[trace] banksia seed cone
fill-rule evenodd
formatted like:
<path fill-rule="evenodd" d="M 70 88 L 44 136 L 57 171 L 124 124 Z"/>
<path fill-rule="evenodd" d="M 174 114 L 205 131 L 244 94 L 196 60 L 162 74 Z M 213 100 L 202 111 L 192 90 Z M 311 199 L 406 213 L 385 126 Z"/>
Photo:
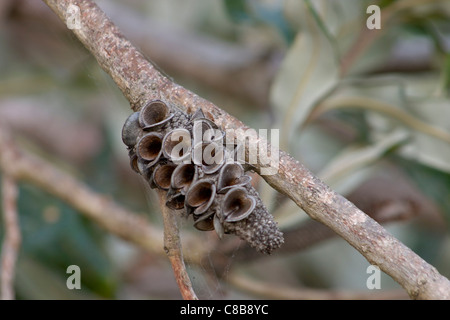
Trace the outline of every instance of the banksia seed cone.
<path fill-rule="evenodd" d="M 125 122 L 122 131 L 122 140 L 129 150 L 130 164 L 133 170 L 142 175 L 152 188 L 158 188 L 166 191 L 166 205 L 173 210 L 184 210 L 184 216 L 193 216 L 194 227 L 202 231 L 215 230 L 220 238 L 225 234 L 235 234 L 260 252 L 269 254 L 283 243 L 283 237 L 272 217 L 262 202 L 257 192 L 250 184 L 251 177 L 245 174 L 243 166 L 234 159 L 238 146 L 230 152 L 226 147 L 224 139 L 225 133 L 217 127 L 214 122 L 206 118 L 200 108 L 192 115 L 186 114 L 176 107 L 159 100 L 152 100 L 139 111 L 131 114 Z"/>
<path fill-rule="evenodd" d="M 222 225 L 225 233 L 235 234 L 247 242 L 258 251 L 268 254 L 282 245 L 283 241 L 283 235 L 278 229 L 276 222 L 274 222 L 272 215 L 269 213 L 259 197 L 255 189 L 251 185 L 247 185 L 243 188 L 247 193 L 249 198 L 255 199 L 255 203 L 253 209 L 250 214 L 243 219 L 236 221 L 229 219 L 224 221 Z M 228 199 L 224 199 L 223 207 L 229 206 L 228 202 L 236 201 L 237 200 L 232 198 L 239 198 L 239 195 L 233 195 L 232 192 L 240 189 L 234 189 L 228 193 L 232 197 Z M 244 202 L 243 207 L 248 206 Z"/>

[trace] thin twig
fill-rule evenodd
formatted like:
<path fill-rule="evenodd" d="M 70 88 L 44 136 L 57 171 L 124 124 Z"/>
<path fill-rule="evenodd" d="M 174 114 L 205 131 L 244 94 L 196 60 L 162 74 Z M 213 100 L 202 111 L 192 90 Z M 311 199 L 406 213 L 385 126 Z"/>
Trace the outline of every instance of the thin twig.
<path fill-rule="evenodd" d="M 279 169 L 277 174 L 264 176 L 265 180 L 275 189 L 289 197 L 311 217 L 327 225 L 358 250 L 370 263 L 378 266 L 403 286 L 411 297 L 417 299 L 450 299 L 450 281 L 389 233 L 382 227 L 343 197 L 332 190 L 286 152 L 279 150 Z M 130 103 L 133 110 L 138 110 L 149 100 L 159 98 L 179 106 L 184 112 L 191 113 L 201 107 L 223 130 L 232 129 L 248 129 L 243 123 L 209 102 L 165 77 L 128 41 L 95 3 L 89 0 L 44 0 L 61 19 L 66 24 L 68 20 L 69 5 L 76 5 L 80 10 L 79 26 L 72 31 L 85 46 L 95 57 L 102 68 L 111 76 Z M 249 145 L 268 144 L 258 136 L 249 138 Z M 256 172 L 261 169 L 262 165 L 259 161 L 255 166 Z"/>
<path fill-rule="evenodd" d="M 150 20 L 148 16 L 141 18 L 136 16 L 136 12 L 131 10 L 126 6 L 111 2 L 104 3 L 109 7 L 104 9 L 130 39 L 153 61 L 167 72 L 182 75 L 233 96 L 242 98 L 253 105 L 266 108 L 268 104 L 268 93 L 271 80 L 278 66 L 278 60 L 273 58 L 275 54 L 261 48 L 234 44 L 211 37 L 190 33 L 185 30 L 177 30 Z"/>
<path fill-rule="evenodd" d="M 242 103 L 248 103 L 255 107 L 267 108 L 270 83 L 281 61 L 282 53 L 262 44 L 258 46 L 244 42 L 235 44 L 229 41 L 160 23 L 148 15 L 142 15 L 128 3 L 107 0 L 98 2 L 111 19 L 119 26 L 125 35 L 152 61 L 175 77 L 185 78 L 234 98 L 239 98 Z M 65 29 L 65 25 L 57 25 L 58 19 L 45 5 L 34 0 L 11 1 L 15 15 L 15 29 L 23 28 L 24 21 L 32 21 L 37 24 L 42 21 L 50 21 L 49 25 L 55 33 Z M 26 42 L 37 41 L 37 34 L 26 29 L 21 34 Z M 55 55 L 63 56 L 68 53 L 58 51 Z M 40 34 L 44 33 L 45 29 L 39 28 L 36 32 Z"/>
<path fill-rule="evenodd" d="M 21 234 L 18 220 L 17 205 L 18 188 L 16 182 L 13 177 L 5 174 L 2 180 L 2 192 L 3 214 L 4 221 L 5 237 L 2 248 L 1 263 L 1 291 L 1 300 L 13 300 L 15 297 L 14 287 L 15 269 L 16 263 L 21 242 Z"/>
<path fill-rule="evenodd" d="M 179 287 L 183 299 L 188 300 L 198 300 L 198 299 L 194 291 L 188 274 L 185 265 L 181 248 L 181 244 L 177 219 L 177 213 L 170 209 L 165 205 L 166 199 L 166 192 L 158 189 L 158 195 L 164 223 L 164 249 L 172 265 L 176 281 Z"/>
<path fill-rule="evenodd" d="M 3 262 L 2 277 L 2 292 L 12 292 L 9 290 L 3 291 L 4 288 L 10 288 L 10 280 L 12 279 L 15 257 L 13 248 L 17 246 L 17 235 L 14 231 L 12 217 L 14 208 L 12 204 L 13 194 L 6 178 L 22 180 L 33 183 L 52 194 L 64 200 L 69 204 L 110 232 L 145 249 L 149 252 L 161 255 L 166 253 L 172 264 L 178 285 L 184 299 L 197 299 L 186 271 L 182 254 L 175 213 L 171 212 L 166 206 L 162 206 L 164 222 L 164 235 L 160 229 L 149 224 L 144 218 L 126 210 L 110 199 L 98 194 L 68 174 L 58 169 L 51 164 L 19 149 L 9 136 L 3 127 L 0 131 L 0 168 L 5 174 L 5 181 L 3 185 L 5 213 L 9 219 L 6 223 L 7 227 L 7 238 L 11 241 L 5 241 Z M 199 263 L 198 258 L 188 257 L 189 262 Z M 188 242 L 194 243 L 193 239 L 186 237 Z M 202 251 L 196 248 L 196 252 Z M 160 197 L 165 197 L 162 193 Z"/>
<path fill-rule="evenodd" d="M 153 253 L 164 254 L 162 241 L 163 231 L 150 225 L 144 217 L 133 213 L 121 207 L 111 199 L 97 193 L 65 172 L 46 161 L 19 149 L 15 143 L 7 137 L 6 129 L 0 128 L 0 167 L 3 172 L 17 180 L 30 182 L 65 201 L 79 211 L 95 221 L 110 232 L 124 239 L 135 243 Z"/>
<path fill-rule="evenodd" d="M 67 159 L 74 163 L 81 163 L 95 154 L 103 143 L 100 131 L 93 123 L 77 122 L 67 116 L 62 116 L 55 113 L 48 106 L 48 102 L 40 101 L 34 98 L 17 98 L 15 99 L 3 99 L 0 103 L 0 118 L 11 130 L 14 135 L 18 133 L 28 137 L 54 154 L 63 159 Z"/>

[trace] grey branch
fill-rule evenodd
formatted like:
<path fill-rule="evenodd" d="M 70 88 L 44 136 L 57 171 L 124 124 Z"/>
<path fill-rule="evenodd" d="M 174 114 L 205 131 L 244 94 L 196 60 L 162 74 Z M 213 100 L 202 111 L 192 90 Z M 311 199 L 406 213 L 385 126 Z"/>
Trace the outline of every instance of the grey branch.
<path fill-rule="evenodd" d="M 378 266 L 404 287 L 410 296 L 415 299 L 450 299 L 450 281 L 442 275 L 434 268 L 389 233 L 385 229 L 346 199 L 332 190 L 295 159 L 285 152 L 280 150 L 280 166 L 277 174 L 264 176 L 265 180 L 275 189 L 289 197 L 312 218 L 328 226 L 359 251 L 370 263 Z M 89 0 L 44 0 L 60 18 L 63 22 L 67 24 L 69 5 L 76 6 L 80 9 L 80 26 L 72 31 L 97 60 L 101 67 L 111 76 L 130 103 L 132 109 L 137 111 L 150 99 L 163 99 L 179 106 L 186 112 L 190 113 L 201 107 L 205 113 L 210 114 L 217 124 L 224 130 L 230 129 L 247 128 L 242 122 L 228 114 L 212 103 L 175 83 L 163 75 L 128 41 L 95 3 Z M 253 137 L 249 145 L 262 141 L 260 137 Z M 261 169 L 261 165 L 255 164 L 255 171 Z"/>
<path fill-rule="evenodd" d="M 139 216 L 123 208 L 106 196 L 100 195 L 70 175 L 44 160 L 30 154 L 18 148 L 9 135 L 3 123 L 0 129 L 0 166 L 2 173 L 18 181 L 26 181 L 34 184 L 65 201 L 107 230 L 124 239 L 139 245 L 150 252 L 162 254 L 162 239 L 163 235 L 162 231 L 146 222 L 145 216 Z"/>
<path fill-rule="evenodd" d="M 1 272 L 0 276 L 1 286 L 1 300 L 11 300 L 15 298 L 14 287 L 15 267 L 21 242 L 21 234 L 18 219 L 17 206 L 18 188 L 15 179 L 11 176 L 5 173 L 2 178 L 2 204 L 5 232 L 5 238 L 2 245 L 1 266 Z"/>
<path fill-rule="evenodd" d="M 158 194 L 164 222 L 164 249 L 172 265 L 176 281 L 183 299 L 188 300 L 198 300 L 198 299 L 195 293 L 184 263 L 183 254 L 181 248 L 181 242 L 179 233 L 177 217 L 172 210 L 165 206 L 166 196 L 164 192 L 158 189 Z"/>

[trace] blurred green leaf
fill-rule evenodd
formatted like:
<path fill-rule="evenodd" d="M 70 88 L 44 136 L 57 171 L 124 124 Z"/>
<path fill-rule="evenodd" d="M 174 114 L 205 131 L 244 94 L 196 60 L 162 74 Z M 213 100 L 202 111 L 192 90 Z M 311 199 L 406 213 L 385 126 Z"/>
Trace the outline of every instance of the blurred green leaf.
<path fill-rule="evenodd" d="M 369 143 L 378 141 L 398 128 L 406 128 L 411 132 L 411 138 L 407 144 L 398 149 L 399 155 L 420 161 L 427 165 L 443 171 L 450 172 L 450 129 L 450 117 L 441 116 L 447 114 L 450 103 L 447 98 L 435 97 L 433 93 L 437 84 L 436 76 L 430 85 L 428 77 L 394 76 L 396 77 L 375 77 L 352 85 L 342 86 L 328 99 L 322 103 L 320 109 L 316 111 L 320 113 L 329 110 L 351 109 L 364 111 L 369 131 Z"/>
<path fill-rule="evenodd" d="M 29 257 L 26 253 L 22 253 L 18 262 L 16 274 L 16 291 L 18 299 L 33 300 L 76 300 L 97 299 L 101 298 L 93 293 L 82 284 L 80 289 L 76 289 L 72 290 L 68 289 L 66 284 L 67 278 L 71 274 L 64 274 L 56 268 L 50 265 L 42 263 L 39 259 Z M 81 276 L 84 276 L 82 271 Z"/>
<path fill-rule="evenodd" d="M 304 0 L 307 7 L 315 21 L 317 25 L 328 40 L 332 47 L 333 47 L 334 53 L 337 63 L 339 63 L 340 59 L 340 55 L 338 47 L 336 42 L 336 38 L 330 33 L 326 24 L 319 14 L 316 9 L 313 5 L 310 0 Z"/>
<path fill-rule="evenodd" d="M 396 1 L 399 1 L 397 0 L 380 0 L 378 3 L 378 5 L 381 7 L 379 8 L 383 8 L 386 7 L 390 5 Z"/>
<path fill-rule="evenodd" d="M 447 53 L 445 56 L 444 67 L 443 65 L 442 72 L 442 89 L 441 89 L 444 95 L 445 94 L 449 99 L 450 97 L 450 53 Z"/>
<path fill-rule="evenodd" d="M 376 143 L 369 145 L 349 145 L 340 150 L 333 150 L 334 154 L 325 156 L 326 159 L 331 159 L 316 175 L 334 190 L 341 194 L 345 195 L 351 192 L 375 172 L 383 169 L 383 164 L 380 160 L 384 159 L 386 155 L 391 153 L 408 140 L 409 136 L 408 131 L 399 129 Z M 291 227 L 304 219 L 304 215 L 298 214 L 300 210 L 293 201 L 287 201 L 276 208 L 277 221 L 280 221 L 280 226 L 287 226 Z M 318 142 L 323 144 L 327 140 L 322 136 Z M 315 137 L 320 137 L 316 133 Z M 324 161 L 322 159 L 317 161 Z"/>
<path fill-rule="evenodd" d="M 295 32 L 285 17 L 283 9 L 285 4 L 282 1 L 278 2 L 264 2 L 257 0 L 224 0 L 225 7 L 230 17 L 236 22 L 257 23 L 268 25 L 274 27 L 283 37 L 288 45 L 292 42 L 295 36 Z"/>
<path fill-rule="evenodd" d="M 425 165 L 413 159 L 406 159 L 399 157 L 392 157 L 393 161 L 405 172 L 408 174 L 422 192 L 436 203 L 441 208 L 449 228 L 450 226 L 450 174 Z"/>
<path fill-rule="evenodd" d="M 361 147 L 361 146 L 350 145 L 334 156 L 328 165 L 319 172 L 318 176 L 339 193 L 343 194 L 347 194 L 364 181 L 367 177 L 374 165 L 387 154 L 398 148 L 408 140 L 409 136 L 407 131 L 399 129 L 387 135 L 375 143 L 371 145 Z"/>
<path fill-rule="evenodd" d="M 271 88 L 270 98 L 275 110 L 280 116 L 275 127 L 282 128 L 280 147 L 285 150 L 292 150 L 291 140 L 295 132 L 304 122 L 316 102 L 320 99 L 336 85 L 338 78 L 338 68 L 332 45 L 327 37 L 322 31 L 304 5 L 297 18 L 301 21 L 302 26 L 299 31 L 283 62 Z"/>
<path fill-rule="evenodd" d="M 23 234 L 22 249 L 26 255 L 32 257 L 43 266 L 47 266 L 54 271 L 59 270 L 60 274 L 65 277 L 66 270 L 69 265 L 78 265 L 82 270 L 82 285 L 103 297 L 113 297 L 116 283 L 114 272 L 106 251 L 102 244 L 104 235 L 93 223 L 80 216 L 76 211 L 59 200 L 52 197 L 33 187 L 25 186 L 20 189 L 20 196 L 18 205 L 22 234 Z"/>
<path fill-rule="evenodd" d="M 224 0 L 225 8 L 228 14 L 234 21 L 238 22 L 245 21 L 249 21 L 250 17 L 248 11 L 247 1 L 245 0 Z"/>

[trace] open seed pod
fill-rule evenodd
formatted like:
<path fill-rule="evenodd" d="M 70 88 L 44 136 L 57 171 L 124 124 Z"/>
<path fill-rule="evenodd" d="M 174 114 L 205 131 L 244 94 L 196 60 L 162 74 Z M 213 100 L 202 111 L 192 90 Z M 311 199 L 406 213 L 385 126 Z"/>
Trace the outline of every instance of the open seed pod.
<path fill-rule="evenodd" d="M 138 166 L 138 158 L 135 152 L 131 149 L 129 152 L 130 166 L 134 172 L 138 173 L 140 172 Z"/>
<path fill-rule="evenodd" d="M 211 206 L 214 200 L 216 193 L 216 187 L 213 180 L 207 179 L 205 180 L 200 180 L 196 182 L 191 186 L 186 194 L 185 204 L 186 208 L 187 214 L 193 213 L 195 215 L 200 215 L 206 212 Z"/>
<path fill-rule="evenodd" d="M 256 205 L 256 201 L 253 196 L 248 195 L 247 190 L 241 187 L 235 187 L 227 193 L 224 197 L 222 202 L 221 209 L 223 219 L 227 222 L 234 222 L 239 221 L 244 219 L 250 215 L 254 209 Z"/>
<path fill-rule="evenodd" d="M 209 231 L 214 230 L 214 222 L 215 216 L 214 211 L 211 211 L 197 217 L 194 216 L 194 227 L 199 230 L 202 231 Z"/>
<path fill-rule="evenodd" d="M 139 124 L 144 130 L 148 130 L 152 129 L 154 130 L 159 128 L 170 120 L 174 116 L 170 112 L 169 108 L 163 101 L 159 100 L 152 100 L 141 109 L 139 116 Z"/>
<path fill-rule="evenodd" d="M 202 170 L 205 174 L 212 174 L 218 171 L 222 167 L 225 162 L 225 148 L 221 145 L 214 142 L 201 142 L 194 146 L 192 157 L 194 164 L 200 166 Z"/>
<path fill-rule="evenodd" d="M 251 176 L 245 175 L 243 167 L 238 163 L 226 163 L 221 169 L 219 175 L 217 188 L 219 193 L 225 193 L 231 189 L 239 186 L 243 186 L 247 184 L 251 181 Z"/>
<path fill-rule="evenodd" d="M 140 138 L 137 144 L 136 149 L 136 153 L 139 159 L 150 162 L 150 166 L 154 164 L 158 161 L 161 156 L 162 152 L 162 135 L 156 132 L 152 132 L 147 134 Z"/>
<path fill-rule="evenodd" d="M 180 163 L 185 160 L 190 163 L 191 147 L 191 136 L 189 131 L 183 128 L 178 128 L 173 130 L 166 134 L 163 140 L 162 145 L 163 153 L 165 157 L 169 159 L 175 163 Z"/>
<path fill-rule="evenodd" d="M 172 174 L 170 187 L 168 191 L 166 196 L 167 200 L 166 205 L 170 208 L 176 210 L 184 208 L 185 195 L 189 188 L 192 183 L 196 181 L 198 177 L 198 173 L 197 168 L 194 164 L 181 164 L 176 167 Z"/>
<path fill-rule="evenodd" d="M 225 134 L 225 132 L 219 129 L 217 125 L 213 122 L 205 118 L 201 119 L 195 119 L 193 126 L 193 134 L 194 146 L 200 142 L 211 142 L 222 143 L 223 138 Z"/>
<path fill-rule="evenodd" d="M 218 217 L 217 212 L 214 216 L 213 223 L 214 229 L 221 240 L 225 233 L 223 225 L 220 220 L 219 215 Z"/>
<path fill-rule="evenodd" d="M 272 216 L 260 199 L 256 190 L 249 184 L 238 189 L 246 189 L 248 197 L 252 197 L 257 203 L 251 213 L 245 218 L 241 220 L 233 222 L 226 221 L 231 218 L 225 217 L 222 223 L 225 233 L 237 235 L 258 251 L 266 254 L 270 254 L 274 250 L 281 246 L 284 241 L 283 236 Z M 235 216 L 233 208 L 239 207 L 232 204 L 225 198 L 230 196 L 229 200 L 237 199 L 236 202 L 240 204 L 242 198 L 240 194 L 234 195 L 232 190 L 225 194 L 221 212 L 222 215 L 226 215 L 228 211 L 233 213 L 231 217 Z M 241 206 L 243 208 L 249 205 L 244 199 Z"/>
<path fill-rule="evenodd" d="M 154 167 L 150 166 L 149 165 L 146 161 L 142 161 L 136 160 L 136 165 L 137 171 L 149 184 L 152 189 L 156 188 L 157 187 L 154 183 L 152 177 Z"/>
<path fill-rule="evenodd" d="M 182 164 L 177 166 L 172 175 L 171 182 L 171 189 L 182 194 L 186 194 L 187 191 L 191 184 L 197 180 L 198 176 L 198 172 L 197 167 L 193 164 Z"/>
<path fill-rule="evenodd" d="M 168 190 L 170 188 L 171 182 L 171 178 L 173 173 L 176 168 L 176 165 L 171 163 L 166 163 L 168 164 L 159 165 L 155 168 L 152 177 L 152 179 L 155 185 L 159 188 L 164 190 Z"/>
<path fill-rule="evenodd" d="M 168 194 L 167 192 L 166 201 L 166 206 L 173 210 L 177 210 L 184 209 L 185 207 L 185 195 L 184 195 L 180 193 L 175 193 L 169 194 L 170 190 L 170 188 Z"/>
<path fill-rule="evenodd" d="M 141 129 L 139 123 L 139 112 L 135 112 L 129 116 L 126 120 L 122 128 L 122 140 L 125 145 L 129 148 L 132 148 L 136 143 L 139 134 Z"/>

